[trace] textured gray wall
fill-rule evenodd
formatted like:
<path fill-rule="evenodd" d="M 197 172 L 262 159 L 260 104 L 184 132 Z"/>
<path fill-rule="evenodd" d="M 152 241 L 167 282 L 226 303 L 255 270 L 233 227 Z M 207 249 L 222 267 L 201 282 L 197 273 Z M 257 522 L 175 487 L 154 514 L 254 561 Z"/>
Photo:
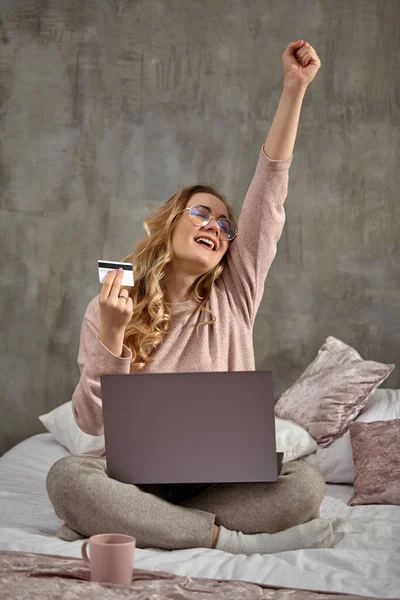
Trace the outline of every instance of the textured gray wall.
<path fill-rule="evenodd" d="M 158 206 L 182 186 L 198 182 L 215 184 L 239 210 L 253 174 L 261 143 L 265 141 L 283 88 L 282 54 L 289 43 L 302 37 L 314 46 L 323 64 L 304 100 L 290 177 L 286 225 L 267 282 L 255 329 L 257 369 L 273 369 L 276 397 L 292 384 L 314 357 L 327 336 L 334 335 L 356 348 L 365 358 L 386 362 L 398 362 L 400 343 L 400 238 L 399 167 L 400 45 L 399 40 L 400 2 L 396 1 L 313 1 L 149 0 L 145 1 L 65 0 L 12 1 L 1 1 L 0 51 L 1 311 L 2 319 L 0 452 L 42 429 L 37 416 L 70 399 L 80 374 L 76 364 L 82 317 L 89 301 L 100 291 L 96 267 L 98 257 L 119 259 L 128 254 L 143 235 L 142 223 L 148 205 Z M 383 387 L 399 387 L 400 371 L 397 367 Z"/>

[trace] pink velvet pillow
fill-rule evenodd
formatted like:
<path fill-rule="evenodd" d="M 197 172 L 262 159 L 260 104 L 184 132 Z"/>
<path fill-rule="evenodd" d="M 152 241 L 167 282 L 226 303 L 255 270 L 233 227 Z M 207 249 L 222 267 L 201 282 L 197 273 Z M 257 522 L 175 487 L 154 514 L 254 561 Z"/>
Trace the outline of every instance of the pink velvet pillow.
<path fill-rule="evenodd" d="M 330 335 L 319 350 L 318 355 L 296 382 L 281 397 L 275 405 L 275 413 L 278 418 L 292 420 L 306 429 L 322 448 L 328 447 L 348 430 L 349 425 L 360 413 L 371 395 L 390 374 L 394 368 L 395 364 L 386 364 L 364 360 L 356 350 Z"/>
<path fill-rule="evenodd" d="M 388 421 L 378 421 L 369 423 L 359 422 L 352 423 L 349 428 L 352 447 L 354 467 L 354 493 L 348 505 L 383 504 L 400 505 L 400 456 L 398 451 L 400 440 L 400 418 Z"/>

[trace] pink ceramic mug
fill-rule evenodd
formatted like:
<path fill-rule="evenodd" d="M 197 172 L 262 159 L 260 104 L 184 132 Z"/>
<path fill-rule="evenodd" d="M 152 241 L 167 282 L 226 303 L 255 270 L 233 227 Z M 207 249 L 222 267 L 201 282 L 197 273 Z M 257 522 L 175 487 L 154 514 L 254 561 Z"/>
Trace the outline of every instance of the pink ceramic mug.
<path fill-rule="evenodd" d="M 81 553 L 85 565 L 90 567 L 91 571 L 91 581 L 106 583 L 112 583 L 126 585 L 131 585 L 132 581 L 132 572 L 134 564 L 134 553 L 136 545 L 136 539 L 130 536 L 121 534 L 100 534 L 92 536 L 82 544 Z M 89 543 L 89 552 L 90 560 L 87 554 L 87 546 Z"/>

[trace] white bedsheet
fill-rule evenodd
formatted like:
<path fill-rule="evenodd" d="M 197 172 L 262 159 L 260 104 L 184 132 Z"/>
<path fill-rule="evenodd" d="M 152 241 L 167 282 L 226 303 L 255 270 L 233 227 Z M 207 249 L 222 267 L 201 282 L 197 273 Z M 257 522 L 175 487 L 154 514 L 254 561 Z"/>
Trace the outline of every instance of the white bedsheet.
<path fill-rule="evenodd" d="M 376 505 L 349 507 L 347 502 L 352 493 L 352 485 L 329 485 L 321 507 L 321 517 L 332 519 L 335 534 L 334 547 L 328 549 L 300 550 L 269 555 L 233 555 L 222 551 L 200 548 L 172 551 L 156 549 L 136 549 L 136 563 L 137 568 L 171 572 L 185 576 L 239 580 L 308 589 L 348 593 L 385 598 L 400 598 L 400 507 Z M 50 433 L 34 436 L 20 443 L 0 458 L 0 549 L 80 557 L 81 542 L 64 542 L 54 535 L 62 522 L 55 515 L 45 489 L 45 479 L 50 466 L 58 459 L 69 454 Z"/>

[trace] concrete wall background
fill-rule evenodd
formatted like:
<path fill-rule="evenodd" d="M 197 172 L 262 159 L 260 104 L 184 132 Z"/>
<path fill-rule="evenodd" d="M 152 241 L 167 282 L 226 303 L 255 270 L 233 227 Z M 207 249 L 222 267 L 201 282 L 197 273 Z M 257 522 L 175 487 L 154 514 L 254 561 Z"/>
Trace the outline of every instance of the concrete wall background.
<path fill-rule="evenodd" d="M 396 1 L 280 0 L 241 2 L 226 0 L 161 0 L 133 1 L 79 0 L 17 1 L 0 1 L 0 189 L 1 313 L 2 317 L 0 453 L 34 433 L 43 431 L 37 416 L 69 400 L 79 379 L 77 359 L 81 321 L 88 302 L 100 291 L 96 267 L 98 257 L 119 259 L 128 254 L 144 233 L 142 223 L 147 207 L 157 206 L 183 186 L 198 182 L 211 183 L 227 195 L 238 212 L 253 174 L 259 150 L 265 140 L 277 108 L 283 84 L 282 54 L 289 43 L 303 38 L 315 47 L 323 66 L 305 96 L 290 174 L 286 225 L 267 282 L 254 333 L 257 368 L 274 371 L 276 398 L 289 387 L 311 362 L 327 336 L 332 334 L 357 349 L 365 359 L 398 363 L 400 344 L 400 205 L 399 201 L 400 49 L 400 3 Z M 400 388 L 400 368 L 396 368 L 382 387 Z"/>

